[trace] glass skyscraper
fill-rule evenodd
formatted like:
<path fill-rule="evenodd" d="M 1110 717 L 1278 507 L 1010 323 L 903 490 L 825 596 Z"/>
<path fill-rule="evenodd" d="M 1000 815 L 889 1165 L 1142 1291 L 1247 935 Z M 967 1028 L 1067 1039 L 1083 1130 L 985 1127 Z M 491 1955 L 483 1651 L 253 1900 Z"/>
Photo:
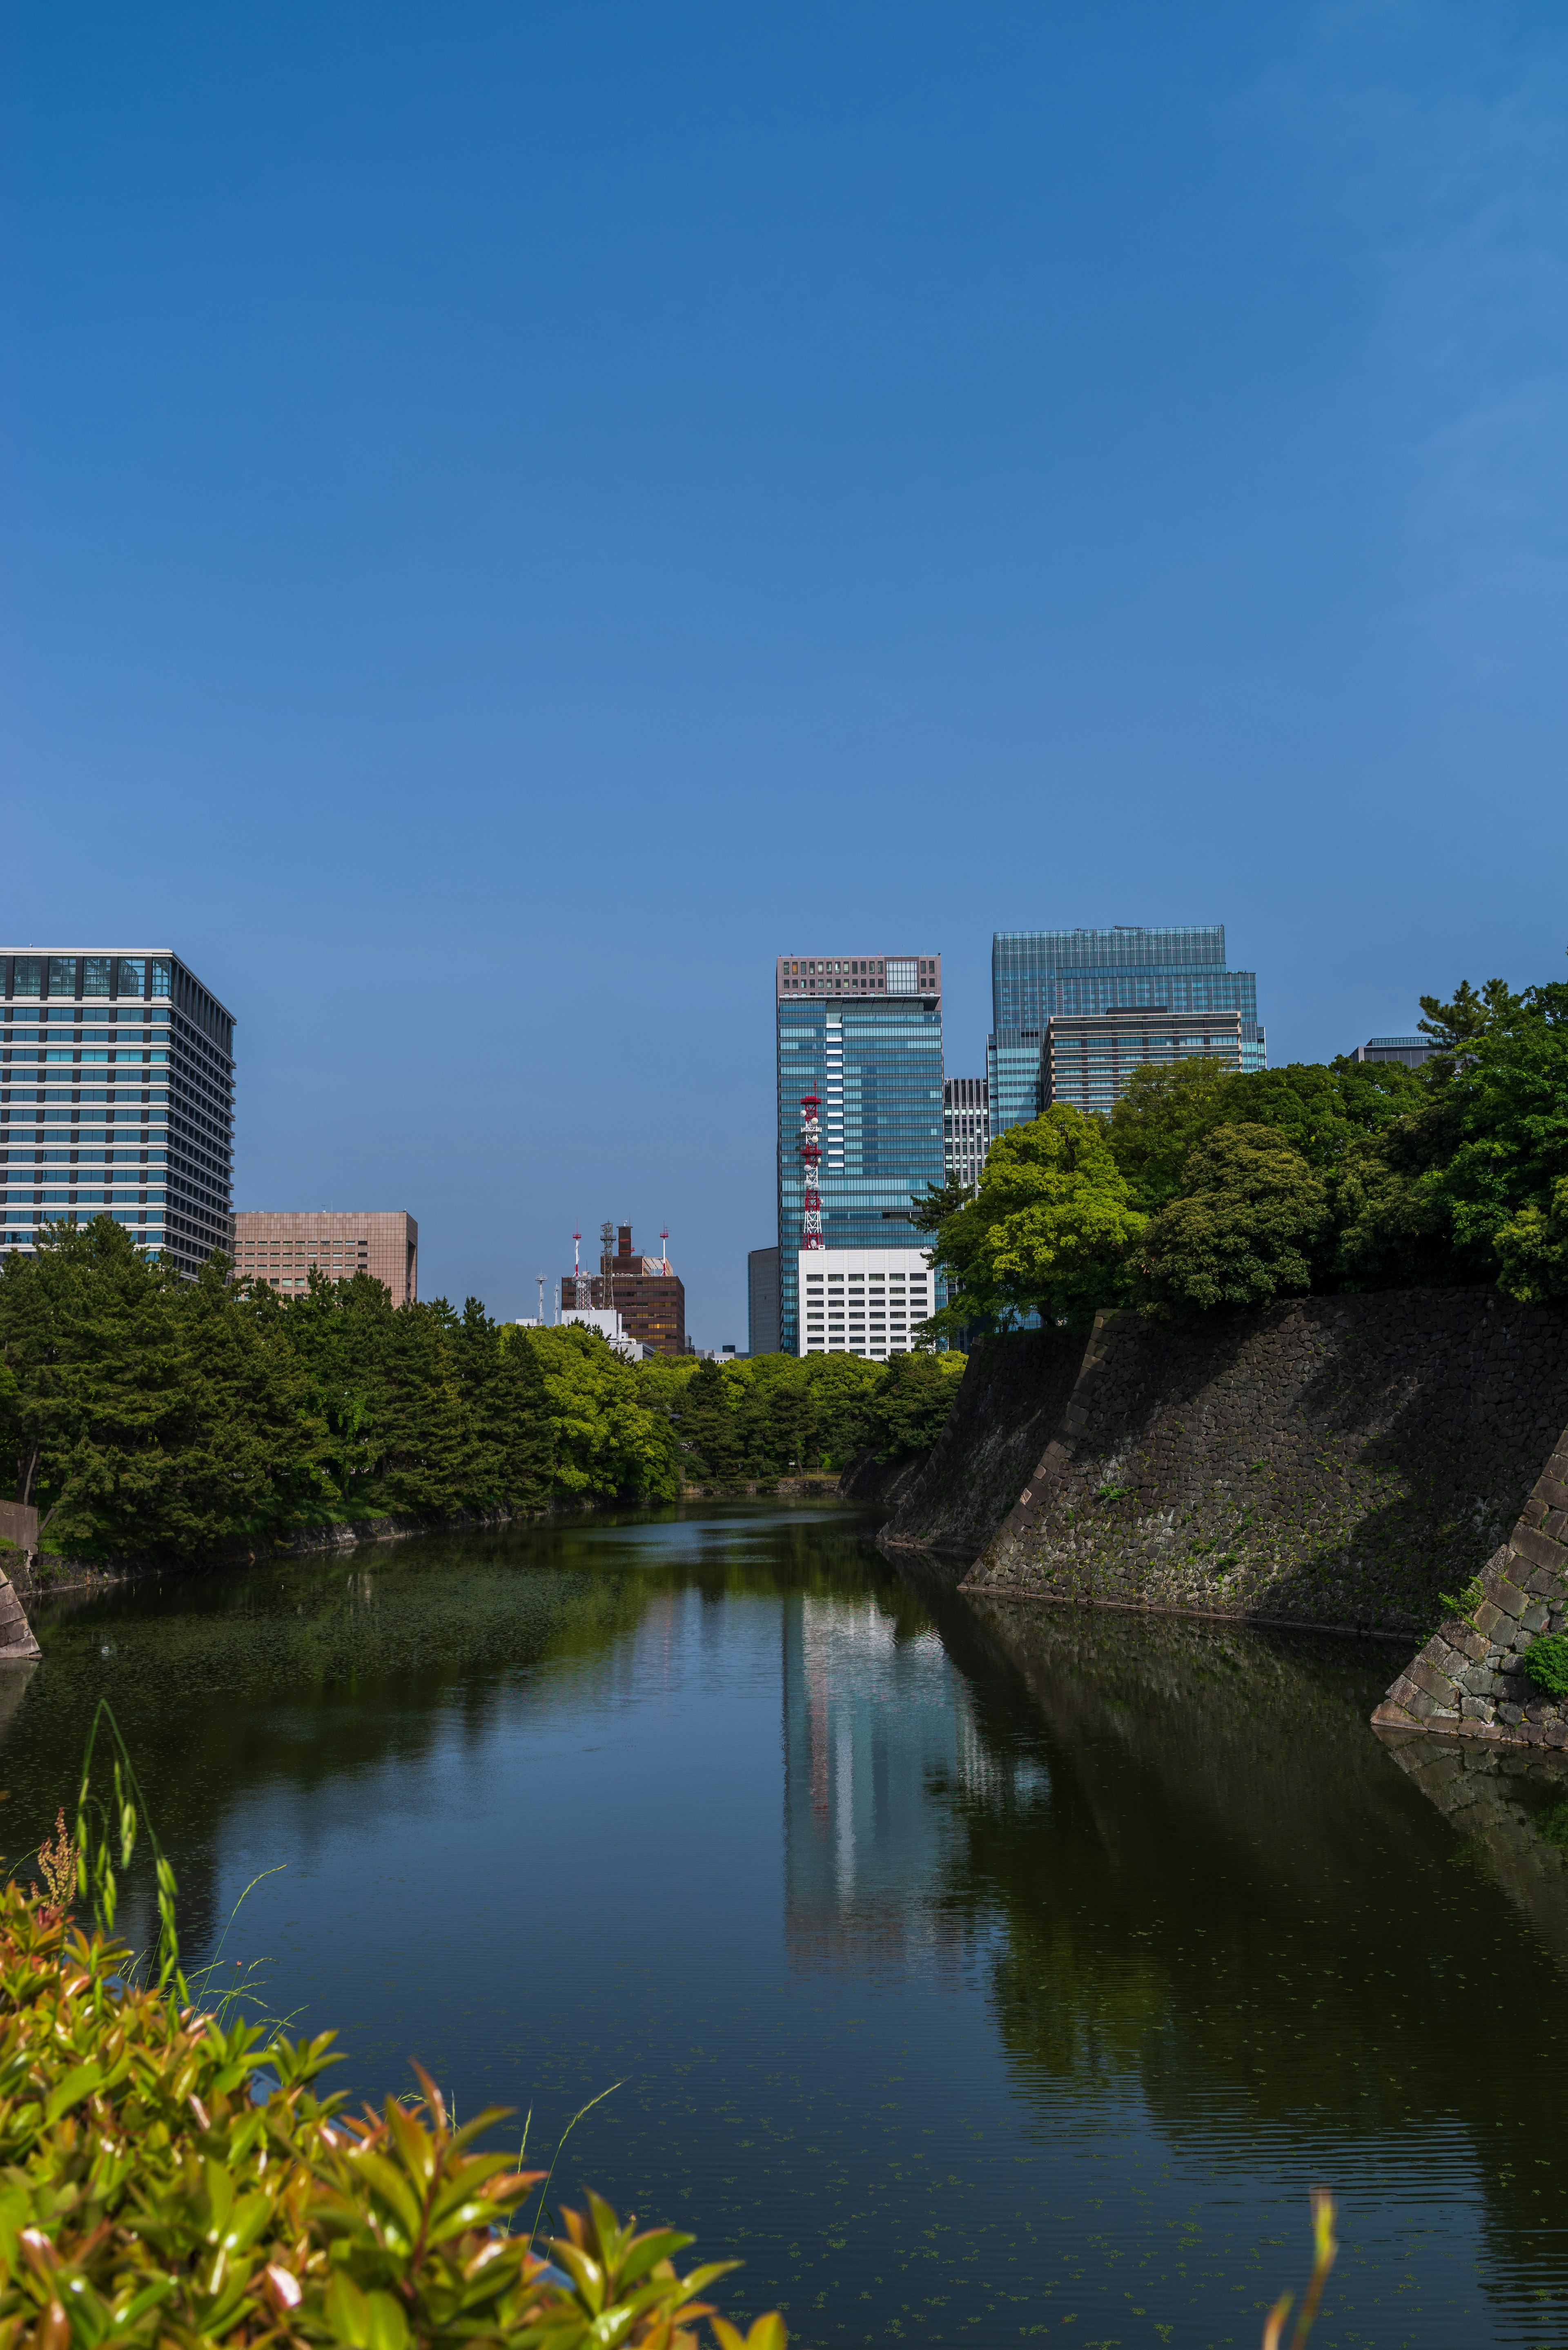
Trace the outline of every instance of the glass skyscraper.
<path fill-rule="evenodd" d="M 781 957 L 776 968 L 777 1169 L 780 1347 L 794 1354 L 799 1343 L 798 1261 L 805 1206 L 801 1136 L 803 1098 L 813 1095 L 819 1102 L 822 1238 L 826 1251 L 907 1249 L 927 1245 L 909 1220 L 913 1200 L 943 1180 L 942 1017 L 939 956 Z"/>
<path fill-rule="evenodd" d="M 4 1021 L 0 1045 L 0 1173 L 5 1175 L 3 1238 L 7 1248 L 31 1250 L 39 1222 L 57 1219 L 81 1223 L 105 1213 L 127 1227 L 134 1243 L 192 1274 L 213 1251 L 230 1251 L 234 1073 L 232 1016 L 169 949 L 80 952 L 30 950 L 0 951 Z"/>
<path fill-rule="evenodd" d="M 993 1031 L 987 1043 L 992 1136 L 1038 1116 L 1043 1106 L 1042 1052 L 1050 1016 L 1139 1010 L 1192 1015 L 1229 1013 L 1240 1014 L 1241 1066 L 1244 1071 L 1266 1066 L 1266 1035 L 1257 1019 L 1256 973 L 1227 970 L 1224 926 L 1137 926 L 994 933 L 992 950 Z"/>

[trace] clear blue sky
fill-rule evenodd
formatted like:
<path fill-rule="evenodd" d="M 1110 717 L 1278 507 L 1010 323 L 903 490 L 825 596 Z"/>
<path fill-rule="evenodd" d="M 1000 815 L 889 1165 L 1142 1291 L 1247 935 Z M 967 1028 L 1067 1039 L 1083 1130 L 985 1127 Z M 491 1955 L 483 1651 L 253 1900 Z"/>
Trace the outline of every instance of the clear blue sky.
<path fill-rule="evenodd" d="M 777 951 L 942 951 L 950 1075 L 981 1071 L 993 927 L 1224 920 L 1234 962 L 1255 967 L 1273 1059 L 1321 1056 L 1414 1019 L 1420 991 L 1563 974 L 1568 584 L 1568 21 L 1559 5 L 171 5 L 25 0 L 4 16 L 3 734 L 0 930 L 51 943 L 171 941 L 239 1016 L 238 1204 L 408 1205 L 421 1222 L 424 1285 L 517 1314 L 605 1215 L 670 1227 L 698 1342 L 744 1341 L 743 1253 L 773 1238 L 772 971 Z"/>

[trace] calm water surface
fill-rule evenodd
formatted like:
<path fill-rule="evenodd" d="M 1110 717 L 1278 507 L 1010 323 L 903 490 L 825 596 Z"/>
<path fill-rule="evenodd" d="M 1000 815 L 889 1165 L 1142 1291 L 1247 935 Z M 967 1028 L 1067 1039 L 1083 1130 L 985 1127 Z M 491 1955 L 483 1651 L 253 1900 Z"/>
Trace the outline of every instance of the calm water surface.
<path fill-rule="evenodd" d="M 260 1871 L 224 1955 L 267 1956 L 273 2010 L 342 2033 L 340 2085 L 379 2097 L 421 2057 L 468 2114 L 493 2101 L 534 2111 L 532 2151 L 549 2147 L 583 2100 L 618 2082 L 568 2142 L 561 2184 L 693 2229 L 702 2254 L 743 2254 L 729 2307 L 784 2306 L 799 2344 L 1255 2345 L 1266 2303 L 1305 2274 L 1310 2185 L 1339 2194 L 1345 2247 L 1318 2339 L 1324 2345 L 1561 2345 L 1568 2340 L 1568 2168 L 1563 2158 L 1568 1783 L 1555 1763 L 1511 1766 L 1422 1743 L 1423 1781 L 1366 1728 L 1390 1652 L 1109 1614 L 972 1607 L 895 1575 L 849 1513 L 753 1504 L 358 1552 L 349 1559 L 175 1581 L 40 1613 L 41 1664 L 0 1684 L 9 1849 L 24 1850 L 69 1799 L 95 1700 L 112 1699 L 181 1879 L 188 1944 L 210 1953 L 236 1898 Z"/>

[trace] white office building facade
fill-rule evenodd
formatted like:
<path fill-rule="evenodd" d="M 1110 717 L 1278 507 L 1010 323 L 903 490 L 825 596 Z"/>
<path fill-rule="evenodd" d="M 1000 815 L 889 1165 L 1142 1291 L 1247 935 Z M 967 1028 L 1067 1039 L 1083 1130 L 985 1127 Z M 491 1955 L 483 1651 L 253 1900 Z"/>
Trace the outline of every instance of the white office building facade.
<path fill-rule="evenodd" d="M 948 1180 L 960 1180 L 972 1187 L 978 1184 L 991 1140 L 988 1079 L 982 1078 L 953 1078 L 943 1081 L 943 1131 L 944 1173 Z"/>
<path fill-rule="evenodd" d="M 935 1310 L 938 1301 L 934 1279 L 922 1249 L 805 1249 L 797 1251 L 799 1323 L 796 1353 L 802 1357 L 821 1352 L 847 1352 L 877 1362 L 911 1350 L 914 1330 Z"/>

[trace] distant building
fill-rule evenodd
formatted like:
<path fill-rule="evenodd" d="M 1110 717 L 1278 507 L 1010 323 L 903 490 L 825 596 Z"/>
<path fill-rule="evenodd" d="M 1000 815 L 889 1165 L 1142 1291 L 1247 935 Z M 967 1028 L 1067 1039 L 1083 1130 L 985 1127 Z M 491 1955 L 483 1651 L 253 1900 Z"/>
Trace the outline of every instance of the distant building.
<path fill-rule="evenodd" d="M 235 1277 L 262 1281 L 286 1295 L 307 1290 L 311 1267 L 332 1279 L 345 1279 L 363 1271 L 388 1288 L 396 1305 L 418 1301 L 418 1225 L 408 1212 L 319 1211 L 242 1211 L 234 1215 Z"/>
<path fill-rule="evenodd" d="M 1418 1035 L 1403 1036 L 1378 1036 L 1355 1048 L 1354 1058 L 1359 1063 L 1373 1062 L 1392 1062 L 1412 1068 L 1422 1066 L 1437 1048 L 1429 1038 Z"/>
<path fill-rule="evenodd" d="M 563 1311 L 559 1318 L 563 1325 L 574 1325 L 596 1330 L 616 1352 L 628 1361 L 638 1361 L 655 1350 L 629 1335 L 624 1326 L 621 1315 L 613 1309 L 569 1308 Z"/>
<path fill-rule="evenodd" d="M 936 1283 L 921 1249 L 888 1249 L 798 1251 L 796 1256 L 801 1309 L 796 1355 L 843 1350 L 877 1361 L 910 1349 L 913 1330 L 936 1309 Z"/>
<path fill-rule="evenodd" d="M 802 1139 L 803 1098 L 815 1101 L 820 1143 L 815 1183 L 822 1244 L 827 1253 L 905 1250 L 918 1241 L 909 1210 L 929 1186 L 940 1185 L 943 1175 L 941 966 L 940 956 L 780 957 L 775 966 L 780 1348 L 791 1354 L 802 1349 L 797 1266 L 806 1211 Z"/>
<path fill-rule="evenodd" d="M 748 1257 L 748 1352 L 753 1356 L 780 1352 L 780 1253 L 777 1246 L 750 1251 Z"/>
<path fill-rule="evenodd" d="M 132 1241 L 188 1274 L 230 1245 L 234 1080 L 233 1017 L 170 950 L 82 951 L 0 951 L 4 1021 L 0 1084 L 0 1237 L 11 1247 L 30 1252 L 41 1220 L 85 1223 L 103 1213 L 126 1227 Z"/>
<path fill-rule="evenodd" d="M 1223 924 L 996 932 L 992 948 L 993 1030 L 988 1045 L 989 1112 L 992 1137 L 1039 1114 L 1044 1104 L 1041 1081 L 1046 1024 L 1053 1017 L 1108 1013 L 1114 1005 L 1186 1017 L 1189 1033 L 1202 1024 L 1189 1015 L 1235 1013 L 1240 1018 L 1242 1069 L 1266 1067 L 1266 1032 L 1258 1024 L 1255 973 L 1227 970 Z"/>
<path fill-rule="evenodd" d="M 943 1133 L 944 1175 L 950 1180 L 959 1180 L 977 1185 L 990 1143 L 989 1086 L 985 1078 L 957 1078 L 943 1081 Z"/>
<path fill-rule="evenodd" d="M 607 1222 L 601 1227 L 602 1246 L 598 1271 L 591 1274 L 565 1274 L 561 1283 L 562 1319 L 571 1319 L 573 1309 L 611 1310 L 619 1314 L 628 1336 L 662 1355 L 680 1355 L 686 1351 L 683 1284 L 666 1257 L 653 1258 L 634 1253 L 630 1223 L 614 1226 Z"/>
<path fill-rule="evenodd" d="M 1207 1057 L 1235 1072 L 1243 1067 L 1241 1022 L 1239 1013 L 1179 1014 L 1115 1008 L 1098 1014 L 1050 1016 L 1042 1052 L 1040 1089 L 1043 1107 L 1065 1103 L 1082 1111 L 1107 1114 L 1136 1067 L 1144 1064 L 1167 1065 L 1188 1058 Z"/>

